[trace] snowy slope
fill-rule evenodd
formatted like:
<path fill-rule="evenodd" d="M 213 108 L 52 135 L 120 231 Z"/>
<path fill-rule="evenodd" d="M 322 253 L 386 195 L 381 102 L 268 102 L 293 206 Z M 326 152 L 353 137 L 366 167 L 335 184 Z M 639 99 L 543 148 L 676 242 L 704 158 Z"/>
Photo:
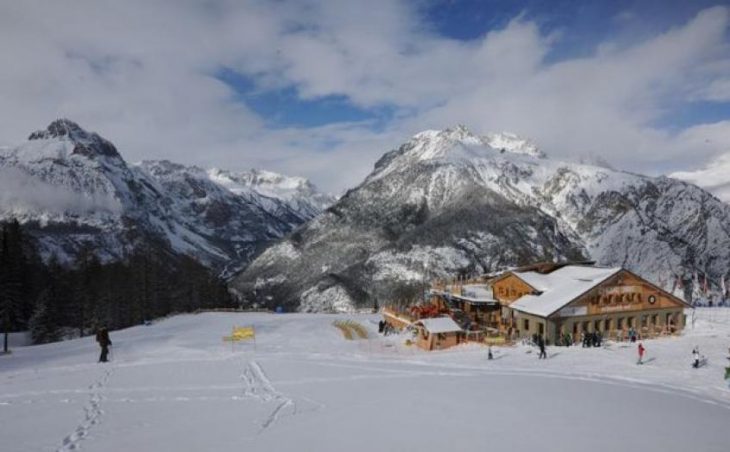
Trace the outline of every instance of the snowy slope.
<path fill-rule="evenodd" d="M 236 176 L 236 174 L 184 166 L 165 161 L 128 165 L 110 142 L 68 120 L 57 120 L 46 129 L 31 134 L 28 141 L 14 148 L 0 149 L 0 219 L 16 218 L 29 227 L 46 258 L 54 253 L 63 261 L 71 261 L 81 247 L 90 246 L 105 260 L 120 259 L 135 247 L 153 242 L 172 248 L 175 252 L 192 255 L 212 267 L 230 274 L 245 266 L 266 244 L 281 237 L 319 212 L 329 200 L 305 180 L 267 173 L 270 179 L 268 186 L 240 178 L 234 188 L 221 180 L 221 174 Z"/>
<path fill-rule="evenodd" d="M 245 299 L 262 303 L 269 297 L 281 304 L 307 311 L 334 308 L 321 300 L 332 300 L 339 306 L 371 305 L 375 299 L 390 301 L 417 297 L 424 279 L 435 277 L 451 278 L 461 274 L 483 273 L 541 260 L 592 259 L 603 265 L 625 267 L 671 290 L 678 275 L 691 292 L 694 272 L 708 276 L 710 286 L 716 290 L 720 279 L 730 268 L 730 207 L 697 186 L 665 177 L 655 178 L 604 168 L 549 159 L 530 142 L 509 134 L 478 136 L 461 126 L 449 130 L 421 132 L 397 149 L 385 154 L 362 184 L 347 193 L 326 212 L 295 232 L 291 237 L 267 250 L 236 280 L 236 288 Z"/>
<path fill-rule="evenodd" d="M 730 312 L 702 311 L 695 326 L 681 337 L 646 341 L 646 365 L 637 366 L 635 344 L 607 343 L 605 348 L 548 347 L 549 360 L 539 360 L 529 345 L 494 349 L 495 360 L 487 361 L 484 347 L 468 345 L 441 352 L 426 352 L 404 346 L 405 336 L 377 336 L 377 316 L 288 315 L 221 313 L 176 316 L 153 324 L 111 333 L 113 362 L 102 365 L 94 362 L 99 349 L 91 337 L 59 343 L 14 349 L 12 356 L 0 356 L 0 434 L 4 452 L 37 450 L 140 451 L 254 450 L 259 451 L 403 451 L 492 450 L 582 452 L 611 452 L 621 447 L 632 450 L 725 452 L 730 441 L 730 391 L 723 379 L 727 341 L 717 341 L 730 335 Z M 371 339 L 346 341 L 332 323 L 337 318 L 357 320 L 368 329 Z M 253 325 L 257 341 L 234 346 L 220 340 L 234 325 Z M 707 367 L 690 369 L 691 350 L 696 345 L 709 359 Z"/>
<path fill-rule="evenodd" d="M 308 219 L 317 215 L 335 202 L 335 198 L 329 195 L 318 192 L 317 188 L 306 178 L 286 176 L 268 171 L 254 169 L 244 172 L 236 172 L 217 169 L 212 169 L 207 172 L 211 179 L 235 193 L 243 194 L 252 191 L 271 198 L 283 201 L 291 208 L 298 212 L 301 217 Z"/>

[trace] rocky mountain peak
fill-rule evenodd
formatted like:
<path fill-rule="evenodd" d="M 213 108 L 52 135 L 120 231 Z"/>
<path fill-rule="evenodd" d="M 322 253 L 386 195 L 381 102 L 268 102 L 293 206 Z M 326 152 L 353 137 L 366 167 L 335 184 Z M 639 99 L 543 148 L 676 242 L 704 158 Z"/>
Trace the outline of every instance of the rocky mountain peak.
<path fill-rule="evenodd" d="M 532 156 L 538 158 L 547 158 L 546 154 L 541 150 L 537 146 L 535 143 L 528 139 L 522 138 L 512 132 L 504 132 L 497 133 L 486 134 L 482 139 L 491 147 L 501 151 Z"/>
<path fill-rule="evenodd" d="M 68 141 L 74 144 L 72 154 L 84 155 L 89 158 L 93 158 L 97 156 L 111 157 L 121 159 L 120 155 L 115 147 L 112 143 L 95 133 L 87 131 L 74 122 L 68 119 L 63 118 L 54 121 L 44 130 L 39 130 L 31 133 L 28 139 L 31 141 L 38 140 L 52 140 L 54 139 Z"/>
<path fill-rule="evenodd" d="M 482 136 L 473 133 L 463 124 L 441 130 L 429 130 L 416 134 L 406 146 L 401 148 L 403 154 L 418 158 L 418 160 L 451 159 L 468 159 L 493 156 L 494 152 L 524 155 L 537 158 L 545 158 L 546 154 L 538 148 L 536 144 L 530 140 L 519 136 L 511 132 L 490 133 Z"/>
<path fill-rule="evenodd" d="M 68 119 L 62 118 L 54 121 L 44 130 L 39 130 L 32 133 L 31 134 L 28 139 L 31 140 L 46 139 L 68 137 L 72 137 L 81 135 L 84 136 L 88 133 L 76 123 Z"/>
<path fill-rule="evenodd" d="M 478 162 L 492 161 L 501 155 L 508 157 L 512 155 L 525 156 L 533 158 L 545 158 L 546 154 L 540 150 L 531 140 L 522 138 L 515 134 L 510 132 L 493 133 L 485 135 L 477 135 L 463 125 L 458 125 L 441 130 L 426 130 L 415 135 L 407 142 L 396 149 L 389 152 L 376 162 L 374 171 L 365 181 L 372 181 L 377 180 L 393 172 L 407 170 L 422 163 L 429 165 L 433 163 L 441 163 L 461 165 L 472 165 Z"/>

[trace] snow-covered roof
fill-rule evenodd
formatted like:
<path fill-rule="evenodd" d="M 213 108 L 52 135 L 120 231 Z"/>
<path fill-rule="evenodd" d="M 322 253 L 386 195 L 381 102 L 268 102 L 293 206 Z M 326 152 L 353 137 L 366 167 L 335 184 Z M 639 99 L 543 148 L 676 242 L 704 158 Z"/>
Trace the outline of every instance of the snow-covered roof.
<path fill-rule="evenodd" d="M 428 332 L 436 334 L 441 333 L 456 332 L 460 332 L 463 330 L 459 326 L 452 318 L 448 317 L 442 317 L 438 318 L 430 318 L 418 320 L 415 324 L 421 324 Z"/>
<path fill-rule="evenodd" d="M 547 274 L 542 274 L 535 272 L 514 272 L 515 275 L 542 293 L 538 295 L 524 295 L 511 304 L 510 307 L 519 311 L 543 317 L 547 317 L 565 306 L 583 294 L 621 271 L 621 267 L 607 268 L 572 265 L 574 266 L 566 266 Z"/>

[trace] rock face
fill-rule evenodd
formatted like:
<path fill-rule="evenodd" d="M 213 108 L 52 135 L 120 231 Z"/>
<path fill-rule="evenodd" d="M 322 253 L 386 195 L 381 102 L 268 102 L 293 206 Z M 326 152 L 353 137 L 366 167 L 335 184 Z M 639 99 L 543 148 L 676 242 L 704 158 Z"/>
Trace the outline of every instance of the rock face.
<path fill-rule="evenodd" d="M 260 255 L 233 283 L 240 296 L 251 303 L 282 305 L 295 310 L 348 310 L 420 294 L 425 279 L 488 272 L 541 260 L 590 259 L 605 265 L 625 267 L 673 291 L 697 292 L 696 272 L 707 277 L 711 288 L 719 286 L 720 277 L 730 269 L 730 207 L 694 185 L 664 177 L 654 178 L 593 166 L 549 160 L 534 144 L 510 134 L 478 136 L 461 127 L 422 132 L 398 148 L 385 154 L 362 184 L 348 192 L 330 208 Z"/>
<path fill-rule="evenodd" d="M 155 245 L 169 248 L 172 252 L 190 255 L 226 275 L 241 269 L 270 242 L 280 238 L 315 215 L 332 199 L 319 193 L 305 180 L 268 173 L 270 181 L 266 194 L 246 178 L 255 171 L 238 173 L 189 167 L 164 161 L 128 165 L 110 142 L 96 134 L 87 132 L 72 121 L 62 119 L 53 122 L 47 129 L 32 133 L 28 141 L 14 148 L 0 149 L 0 220 L 17 219 L 28 228 L 45 258 L 55 254 L 61 262 L 71 262 L 82 248 L 90 247 L 104 260 L 121 259 L 135 247 Z M 275 196 L 278 184 L 287 188 L 302 186 L 306 188 L 289 198 Z M 222 174 L 238 183 L 232 186 L 222 179 Z"/>

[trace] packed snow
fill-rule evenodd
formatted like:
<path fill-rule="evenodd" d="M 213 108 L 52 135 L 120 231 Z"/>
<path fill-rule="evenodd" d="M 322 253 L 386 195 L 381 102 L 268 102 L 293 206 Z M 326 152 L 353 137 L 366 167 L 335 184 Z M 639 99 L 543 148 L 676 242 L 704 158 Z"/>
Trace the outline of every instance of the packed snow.
<path fill-rule="evenodd" d="M 701 308 L 682 336 L 646 341 L 645 365 L 636 365 L 636 344 L 609 342 L 602 348 L 548 347 L 549 360 L 539 360 L 530 346 L 493 347 L 494 360 L 487 360 L 485 347 L 471 344 L 432 353 L 404 345 L 405 335 L 380 336 L 377 332 L 378 315 L 271 314 L 261 313 L 209 313 L 175 316 L 150 325 L 112 332 L 112 362 L 96 364 L 98 348 L 92 337 L 47 345 L 15 348 L 11 355 L 0 356 L 0 434 L 3 452 L 36 450 L 147 451 L 255 450 L 260 451 L 449 451 L 453 450 L 568 451 L 727 451 L 730 444 L 730 392 L 723 376 L 730 336 L 730 310 Z M 357 321 L 368 330 L 369 339 L 348 340 L 331 324 L 337 319 Z M 235 325 L 255 327 L 256 341 L 233 344 L 221 340 Z M 691 351 L 696 345 L 708 359 L 706 367 L 691 369 Z"/>

